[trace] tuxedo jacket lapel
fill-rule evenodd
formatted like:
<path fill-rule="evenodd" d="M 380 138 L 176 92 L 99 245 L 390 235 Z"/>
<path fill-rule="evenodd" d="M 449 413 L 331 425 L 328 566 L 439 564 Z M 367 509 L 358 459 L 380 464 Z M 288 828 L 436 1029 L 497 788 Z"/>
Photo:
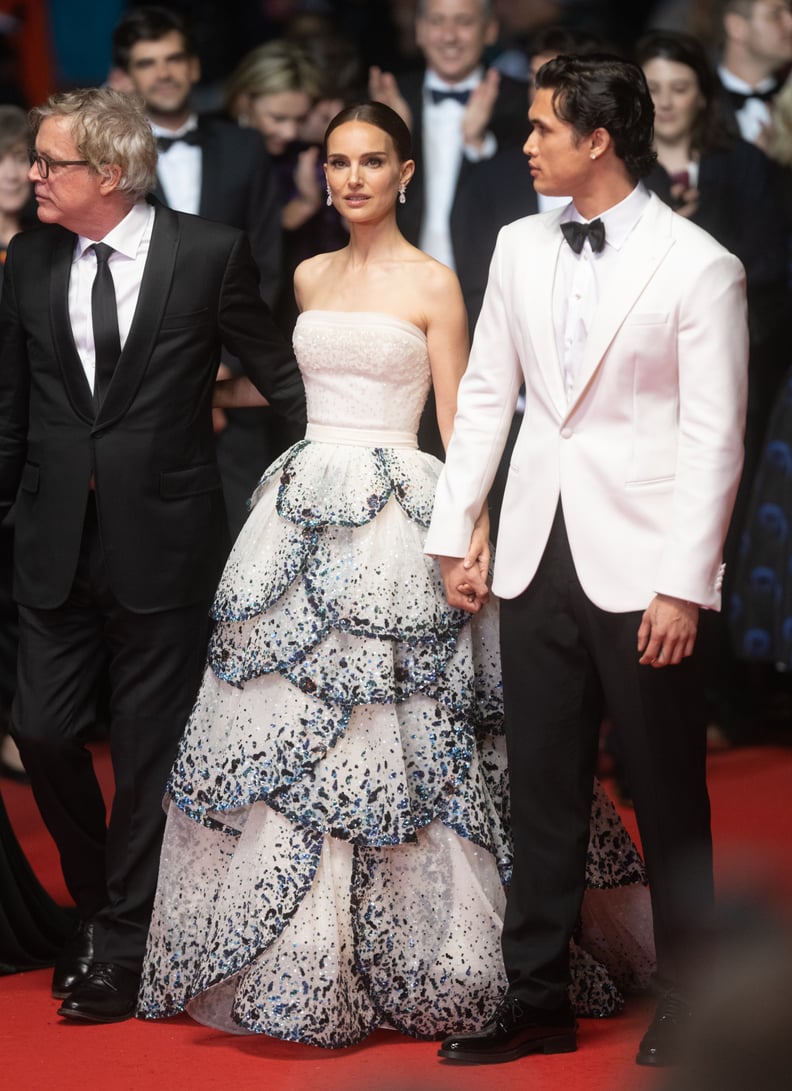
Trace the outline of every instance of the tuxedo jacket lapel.
<path fill-rule="evenodd" d="M 108 427 L 126 412 L 142 380 L 154 350 L 174 271 L 179 239 L 178 221 L 176 215 L 162 205 L 157 205 L 152 235 L 135 312 L 128 336 L 95 423 L 96 427 Z"/>
<path fill-rule="evenodd" d="M 607 296 L 597 308 L 593 323 L 587 338 L 583 365 L 566 416 L 570 415 L 585 392 L 616 334 L 673 244 L 673 241 L 665 215 L 673 215 L 655 196 L 639 222 L 624 244 L 623 250 L 608 286 Z"/>
<path fill-rule="evenodd" d="M 61 232 L 54 244 L 52 253 L 49 290 L 51 331 L 54 350 L 60 366 L 67 395 L 76 413 L 87 421 L 93 420 L 95 410 L 91 389 L 74 341 L 69 310 L 69 281 L 75 245 L 75 235 L 69 232 Z"/>

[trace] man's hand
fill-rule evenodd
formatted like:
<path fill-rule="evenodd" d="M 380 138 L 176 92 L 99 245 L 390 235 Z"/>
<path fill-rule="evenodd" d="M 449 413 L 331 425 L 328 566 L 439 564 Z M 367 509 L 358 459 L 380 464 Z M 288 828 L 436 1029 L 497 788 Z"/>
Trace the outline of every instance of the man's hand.
<path fill-rule="evenodd" d="M 497 69 L 490 68 L 481 82 L 471 93 L 462 120 L 462 132 L 465 145 L 480 149 L 483 143 L 491 121 L 493 111 L 498 94 L 500 79 L 500 74 Z"/>
<path fill-rule="evenodd" d="M 412 115 L 408 104 L 402 95 L 397 82 L 393 74 L 382 71 L 378 66 L 372 66 L 369 70 L 369 95 L 372 100 L 380 102 L 388 106 L 396 112 L 410 129 L 412 129 Z"/>
<path fill-rule="evenodd" d="M 438 558 L 448 603 L 453 607 L 477 614 L 489 599 L 489 591 L 486 581 L 481 574 L 476 560 L 470 561 L 470 550 L 466 558 L 442 557 Z"/>
<path fill-rule="evenodd" d="M 642 654 L 639 663 L 657 668 L 679 664 L 683 658 L 692 655 L 696 639 L 699 607 L 695 604 L 674 597 L 658 594 L 651 602 L 643 615 L 638 632 L 637 649 Z"/>

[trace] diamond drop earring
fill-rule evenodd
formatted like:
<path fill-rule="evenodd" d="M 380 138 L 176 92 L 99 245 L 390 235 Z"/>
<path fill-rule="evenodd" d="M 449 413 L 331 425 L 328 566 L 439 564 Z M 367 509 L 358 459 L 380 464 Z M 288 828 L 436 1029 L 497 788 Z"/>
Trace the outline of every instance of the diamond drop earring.
<path fill-rule="evenodd" d="M 326 200 L 327 207 L 332 206 L 333 202 L 332 195 L 330 190 L 329 183 L 326 188 L 326 194 L 327 192 Z"/>
<path fill-rule="evenodd" d="M 399 187 L 399 191 L 398 200 L 401 205 L 406 204 L 406 187 L 405 183 L 401 183 Z"/>

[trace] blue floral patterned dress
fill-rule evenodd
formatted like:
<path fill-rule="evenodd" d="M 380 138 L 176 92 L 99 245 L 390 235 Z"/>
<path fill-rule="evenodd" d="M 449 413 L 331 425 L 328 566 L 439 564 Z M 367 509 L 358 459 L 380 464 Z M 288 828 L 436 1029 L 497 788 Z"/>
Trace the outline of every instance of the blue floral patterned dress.
<path fill-rule="evenodd" d="M 213 606 L 215 625 L 206 672 L 167 787 L 168 818 L 138 1013 L 154 1019 L 186 1010 L 195 1019 L 236 1033 L 257 1032 L 331 1048 L 354 1043 L 379 1026 L 426 1038 L 481 1025 L 505 988 L 499 935 L 510 863 L 496 603 L 474 618 L 447 606 L 436 562 L 422 553 L 440 463 L 416 447 L 415 432 L 431 381 L 425 337 L 414 325 L 390 315 L 310 311 L 299 318 L 293 342 L 307 388 L 308 434 L 268 469 L 254 494 L 252 510 L 229 559 Z M 623 988 L 644 983 L 651 968 L 650 920 L 641 861 L 609 802 L 598 788 L 594 801 L 587 895 L 578 940 L 573 946 L 574 998 L 581 1014 L 608 1014 L 620 1008 Z"/>

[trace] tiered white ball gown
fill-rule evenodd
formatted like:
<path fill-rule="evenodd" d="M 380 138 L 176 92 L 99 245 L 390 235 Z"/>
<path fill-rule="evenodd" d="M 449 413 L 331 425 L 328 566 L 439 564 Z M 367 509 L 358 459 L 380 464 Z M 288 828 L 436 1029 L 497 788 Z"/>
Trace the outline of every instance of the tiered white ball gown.
<path fill-rule="evenodd" d="M 422 553 L 440 463 L 416 448 L 415 432 L 431 380 L 425 336 L 409 322 L 385 314 L 308 311 L 299 317 L 293 341 L 307 389 L 308 434 L 267 469 L 254 495 L 252 510 L 231 554 L 214 602 L 215 627 L 206 672 L 168 784 L 168 820 L 140 999 L 139 1014 L 153 1019 L 186 1011 L 198 1021 L 239 1033 L 256 1032 L 333 1048 L 356 1042 L 380 1026 L 425 1038 L 482 1025 L 505 987 L 499 936 L 510 862 L 495 603 L 474 619 L 447 606 L 436 562 Z M 607 1014 L 620 1008 L 622 988 L 646 979 L 650 968 L 649 919 L 641 862 L 612 807 L 598 789 L 595 797 L 583 933 L 574 947 L 574 998 L 581 1014 Z"/>

